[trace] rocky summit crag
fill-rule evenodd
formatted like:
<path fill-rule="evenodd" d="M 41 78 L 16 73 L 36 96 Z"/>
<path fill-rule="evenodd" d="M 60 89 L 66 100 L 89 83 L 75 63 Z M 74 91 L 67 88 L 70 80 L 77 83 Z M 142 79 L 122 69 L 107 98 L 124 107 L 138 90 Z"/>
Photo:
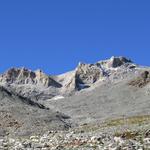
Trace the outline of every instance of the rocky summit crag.
<path fill-rule="evenodd" d="M 12 68 L 0 75 L 0 149 L 41 149 L 45 150 L 58 149 L 111 149 L 117 150 L 120 149 L 143 149 L 150 148 L 150 134 L 149 130 L 150 126 L 150 102 L 149 98 L 150 94 L 150 67 L 146 67 L 135 64 L 133 61 L 124 57 L 111 57 L 110 59 L 99 61 L 94 64 L 88 64 L 80 62 L 74 70 L 63 74 L 54 76 L 46 74 L 40 70 L 34 71 L 24 68 Z M 42 136 L 51 131 L 51 135 Z M 61 136 L 57 136 L 59 132 Z"/>

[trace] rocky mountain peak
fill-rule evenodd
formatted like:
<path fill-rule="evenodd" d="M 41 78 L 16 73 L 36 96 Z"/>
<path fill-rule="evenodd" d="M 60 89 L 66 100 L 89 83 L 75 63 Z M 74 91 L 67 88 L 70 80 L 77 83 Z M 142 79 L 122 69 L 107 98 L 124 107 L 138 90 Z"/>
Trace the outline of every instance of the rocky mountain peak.
<path fill-rule="evenodd" d="M 114 56 L 109 59 L 97 62 L 98 63 L 92 64 L 88 64 L 80 62 L 74 71 L 74 75 L 70 75 L 72 76 L 72 78 L 68 78 L 69 80 L 68 84 L 64 87 L 67 87 L 67 91 L 69 86 L 70 89 L 78 89 L 78 90 L 89 87 L 98 81 L 103 80 L 105 80 L 109 78 L 109 77 L 112 78 L 120 77 L 118 76 L 120 72 L 120 75 L 124 74 L 122 73 L 124 72 L 128 72 L 128 71 L 136 66 L 131 60 L 124 57 L 114 57 Z"/>
<path fill-rule="evenodd" d="M 9 84 L 16 84 L 21 85 L 25 84 L 38 85 L 36 84 L 46 87 L 48 87 L 52 85 L 53 86 L 58 86 L 58 82 L 57 84 L 51 77 L 47 75 L 43 72 L 40 70 L 35 71 L 35 72 L 23 67 L 24 68 L 12 68 L 10 69 L 0 76 L 0 82 L 6 83 Z"/>
<path fill-rule="evenodd" d="M 79 83 L 84 84 L 91 84 L 95 82 L 103 76 L 104 74 L 103 70 L 101 69 L 97 66 L 93 64 L 88 64 L 80 63 L 76 69 L 75 75 L 76 73 L 76 79 L 77 79 Z"/>
<path fill-rule="evenodd" d="M 100 61 L 96 64 L 100 64 L 100 65 L 104 67 L 102 68 L 116 68 L 122 66 L 122 65 L 133 64 L 133 62 L 129 59 L 125 57 L 119 56 L 121 57 L 116 57 L 112 56 L 111 58 L 106 60 Z"/>
<path fill-rule="evenodd" d="M 125 57 L 120 56 L 122 57 L 114 57 L 114 56 L 110 58 L 110 61 L 108 61 L 108 66 L 115 68 L 127 63 L 133 63 L 131 60 Z"/>
<path fill-rule="evenodd" d="M 33 84 L 33 80 L 36 76 L 34 72 L 30 70 L 23 67 L 24 68 L 12 68 L 7 71 L 3 74 L 1 75 L 0 80 L 1 82 L 5 82 L 9 84 L 15 83 L 18 84 L 26 84 L 30 82 L 32 84 Z"/>

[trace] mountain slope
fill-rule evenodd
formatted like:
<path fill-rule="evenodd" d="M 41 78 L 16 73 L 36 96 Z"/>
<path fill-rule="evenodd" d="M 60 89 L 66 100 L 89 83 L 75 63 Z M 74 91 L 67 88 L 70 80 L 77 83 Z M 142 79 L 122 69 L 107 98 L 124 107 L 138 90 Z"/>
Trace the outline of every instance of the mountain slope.
<path fill-rule="evenodd" d="M 107 150 L 133 149 L 137 150 L 150 149 L 150 108 L 150 102 L 149 98 L 150 94 L 150 68 L 141 66 L 134 64 L 131 60 L 124 57 L 110 57 L 112 58 L 91 64 L 80 63 L 74 70 L 61 75 L 53 76 L 47 75 L 41 71 L 33 71 L 23 68 L 13 68 L 0 75 L 0 149 L 6 149 L 10 150 L 21 149 L 52 149 L 56 150 L 61 149 L 83 149 L 87 150 L 92 149 L 109 149 Z"/>
<path fill-rule="evenodd" d="M 43 105 L 26 98 L 8 91 L 8 90 L 3 87 L 0 87 L 0 136 L 2 136 L 8 134 L 13 135 L 28 136 L 35 133 L 44 133 L 45 131 L 53 129 L 54 130 L 60 130 L 67 128 L 70 124 L 65 121 L 69 117 L 59 112 L 53 111 L 47 108 Z"/>
<path fill-rule="evenodd" d="M 46 105 L 50 107 L 54 106 L 58 110 L 71 115 L 74 120 L 80 124 L 89 123 L 98 123 L 107 119 L 118 118 L 123 116 L 126 117 L 140 115 L 150 115 L 150 110 L 149 112 L 150 104 L 149 96 L 150 92 L 150 84 L 147 84 L 143 87 L 137 87 L 133 85 L 129 84 L 135 80 L 136 78 L 133 73 L 128 79 L 126 78 L 123 80 L 116 82 L 112 82 L 108 81 L 108 82 L 101 83 L 94 88 L 77 93 L 73 96 L 59 100 L 55 101 L 48 101 Z"/>
<path fill-rule="evenodd" d="M 20 134 L 24 135 L 34 133 L 37 131 L 43 132 L 50 129 L 65 129 L 73 126 L 85 124 L 98 124 L 108 119 L 123 117 L 127 117 L 139 115 L 149 115 L 150 101 L 149 102 L 150 88 L 150 72 L 150 67 L 144 67 L 134 64 L 131 60 L 124 57 L 111 57 L 110 59 L 101 61 L 94 64 L 79 63 L 75 70 L 56 76 L 50 76 L 45 74 L 41 71 L 33 71 L 23 68 L 14 68 L 9 70 L 0 76 L 0 85 L 4 88 L 0 88 L 0 105 L 1 119 L 6 115 L 10 113 L 14 120 L 19 120 L 16 123 L 8 120 L 9 118 L 4 119 L 1 124 L 2 129 L 6 130 L 12 134 Z M 16 128 L 4 127 L 5 121 Z"/>

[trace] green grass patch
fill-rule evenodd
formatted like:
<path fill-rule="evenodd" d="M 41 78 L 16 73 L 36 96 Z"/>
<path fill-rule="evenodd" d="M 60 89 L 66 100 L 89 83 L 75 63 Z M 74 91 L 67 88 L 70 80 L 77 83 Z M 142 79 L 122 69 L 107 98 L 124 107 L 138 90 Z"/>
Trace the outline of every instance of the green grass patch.
<path fill-rule="evenodd" d="M 77 133 L 80 132 L 84 131 L 85 132 L 91 132 L 99 130 L 99 129 L 112 127 L 123 126 L 128 125 L 126 126 L 131 125 L 138 125 L 140 126 L 147 123 L 150 123 L 150 115 L 142 115 L 140 116 L 124 117 L 119 118 L 110 120 L 106 120 L 105 122 L 98 124 L 85 124 L 79 127 L 76 131 Z"/>
<path fill-rule="evenodd" d="M 114 135 L 114 136 L 119 137 L 123 137 L 127 139 L 133 139 L 140 135 L 139 132 L 127 131 L 125 131 L 121 133 L 120 132 L 116 132 Z"/>
<path fill-rule="evenodd" d="M 106 126 L 106 127 L 115 126 L 120 126 L 118 125 L 122 126 L 125 125 L 130 125 L 135 124 L 142 125 L 143 123 L 150 122 L 150 115 L 143 115 L 141 116 L 135 116 L 126 118 L 126 117 L 119 118 L 117 119 L 109 120 L 104 123 Z"/>

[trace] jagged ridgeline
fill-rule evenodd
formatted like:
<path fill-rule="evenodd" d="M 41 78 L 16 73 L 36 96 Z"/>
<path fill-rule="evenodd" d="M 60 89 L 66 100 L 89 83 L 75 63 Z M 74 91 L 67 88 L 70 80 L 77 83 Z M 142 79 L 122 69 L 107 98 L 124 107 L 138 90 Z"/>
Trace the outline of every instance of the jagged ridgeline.
<path fill-rule="evenodd" d="M 137 66 L 130 60 L 124 57 L 113 57 L 107 60 L 101 61 L 100 61 L 94 64 L 90 64 L 80 63 L 79 64 L 76 69 L 70 72 L 61 75 L 55 76 L 53 76 L 47 75 L 40 70 L 34 71 L 24 68 L 12 68 L 10 69 L 0 76 L 0 84 L 4 86 L 11 91 L 18 93 L 23 96 L 26 97 L 36 100 L 43 100 L 50 99 L 56 96 L 60 95 L 64 96 L 73 94 L 74 93 L 83 89 L 88 88 L 92 86 L 97 82 L 99 82 L 110 79 L 113 80 L 117 78 L 123 77 L 123 73 L 126 73 L 136 68 Z"/>

